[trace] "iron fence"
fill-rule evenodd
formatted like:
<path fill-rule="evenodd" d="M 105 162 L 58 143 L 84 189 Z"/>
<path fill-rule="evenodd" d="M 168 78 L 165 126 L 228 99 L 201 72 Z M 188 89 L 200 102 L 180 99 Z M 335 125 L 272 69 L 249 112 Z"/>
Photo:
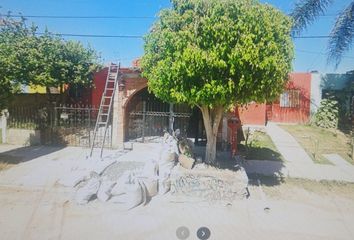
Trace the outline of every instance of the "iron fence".
<path fill-rule="evenodd" d="M 50 114 L 47 107 L 45 106 L 12 106 L 7 110 L 9 111 L 8 126 L 10 128 L 27 129 L 31 129 L 38 130 L 46 126 L 47 126 L 49 117 L 48 114 Z"/>
<path fill-rule="evenodd" d="M 8 128 L 31 129 L 40 130 L 41 134 L 41 140 L 42 144 L 51 145 L 63 145 L 89 147 L 93 137 L 93 133 L 98 113 L 98 109 L 87 105 L 60 105 L 58 106 L 50 105 L 44 106 L 29 107 L 23 106 L 15 106 L 9 107 Z M 107 132 L 105 143 L 105 147 L 112 147 L 112 125 L 110 121 Z M 97 141 L 102 141 L 104 133 L 104 129 L 98 129 L 96 137 Z"/>

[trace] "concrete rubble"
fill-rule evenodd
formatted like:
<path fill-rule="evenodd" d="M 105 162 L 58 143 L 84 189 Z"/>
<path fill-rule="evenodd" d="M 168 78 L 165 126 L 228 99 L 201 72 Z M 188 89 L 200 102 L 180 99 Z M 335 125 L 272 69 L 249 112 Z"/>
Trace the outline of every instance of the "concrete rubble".
<path fill-rule="evenodd" d="M 158 159 L 148 159 L 145 163 L 129 161 L 120 161 L 110 158 L 98 161 L 85 168 L 73 170 L 67 178 L 59 181 L 62 184 L 69 187 L 74 187 L 76 191 L 74 199 L 79 204 L 86 204 L 90 201 L 96 199 L 102 202 L 108 202 L 118 204 L 124 209 L 130 209 L 145 204 L 157 195 L 162 195 L 169 193 L 172 201 L 226 201 L 230 203 L 234 200 L 245 197 L 247 194 L 248 177 L 243 169 L 236 171 L 218 169 L 202 163 L 197 163 L 194 157 L 193 150 L 193 143 L 187 139 L 177 137 L 166 133 L 162 140 L 160 153 Z"/>
<path fill-rule="evenodd" d="M 171 200 L 175 202 L 192 202 L 196 201 L 215 202 L 220 202 L 228 204 L 232 204 L 234 200 L 248 198 L 248 178 L 246 173 L 242 167 L 237 171 L 219 169 L 202 163 L 194 165 L 193 169 L 187 169 L 181 166 L 183 165 L 178 165 L 172 169 L 170 178 L 171 182 Z"/>

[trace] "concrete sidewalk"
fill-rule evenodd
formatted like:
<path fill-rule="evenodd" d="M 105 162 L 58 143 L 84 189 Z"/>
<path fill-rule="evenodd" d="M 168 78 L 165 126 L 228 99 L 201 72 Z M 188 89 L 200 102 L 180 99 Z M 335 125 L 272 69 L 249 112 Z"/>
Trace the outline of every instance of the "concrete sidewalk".
<path fill-rule="evenodd" d="M 94 151 L 93 157 L 89 158 L 90 152 L 90 148 L 72 147 L 33 146 L 26 147 L 19 145 L 12 145 L 0 144 L 0 153 L 4 159 L 14 157 L 19 159 L 19 163 L 8 169 L 0 172 L 0 185 L 5 186 L 43 187 L 51 187 L 64 176 L 70 175 L 72 171 L 79 169 L 84 169 L 93 166 L 99 158 L 99 152 Z M 116 150 L 105 150 L 103 156 L 104 157 L 118 158 L 123 155 L 122 151 Z"/>
<path fill-rule="evenodd" d="M 349 164 L 345 165 L 342 161 L 338 160 L 338 155 L 335 157 L 331 156 L 328 158 L 334 165 L 315 164 L 310 157 L 295 139 L 290 134 L 274 123 L 268 123 L 266 127 L 266 132 L 271 138 L 278 150 L 285 159 L 285 163 L 278 163 L 279 172 L 286 176 L 296 178 L 301 178 L 319 181 L 322 180 L 329 180 L 349 182 L 354 183 L 354 167 Z"/>

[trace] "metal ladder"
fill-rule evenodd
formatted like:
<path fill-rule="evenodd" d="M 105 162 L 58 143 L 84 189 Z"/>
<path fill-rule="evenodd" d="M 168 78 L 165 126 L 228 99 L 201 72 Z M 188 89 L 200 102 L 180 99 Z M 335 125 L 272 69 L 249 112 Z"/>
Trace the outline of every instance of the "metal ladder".
<path fill-rule="evenodd" d="M 115 64 L 111 63 L 110 67 L 109 65 L 104 91 L 102 95 L 101 101 L 94 130 L 91 148 L 90 157 L 92 157 L 93 151 L 95 147 L 95 141 L 97 137 L 97 133 L 98 133 L 101 127 L 104 127 L 104 132 L 103 137 L 98 143 L 98 147 L 100 147 L 100 156 L 102 159 L 103 150 L 106 138 L 107 130 L 111 115 L 115 91 L 118 84 L 120 64 Z"/>

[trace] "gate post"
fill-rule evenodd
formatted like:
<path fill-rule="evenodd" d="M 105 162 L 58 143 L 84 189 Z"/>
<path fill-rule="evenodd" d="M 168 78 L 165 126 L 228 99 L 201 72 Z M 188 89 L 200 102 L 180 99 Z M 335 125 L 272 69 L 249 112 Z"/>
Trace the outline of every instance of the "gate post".
<path fill-rule="evenodd" d="M 120 91 L 118 86 L 115 90 L 112 109 L 112 132 L 111 136 L 112 148 L 123 148 L 124 140 L 124 111 L 123 107 L 124 103 L 124 96 L 123 91 Z"/>
<path fill-rule="evenodd" d="M 91 109 L 88 105 L 87 107 L 88 115 L 88 145 L 90 148 L 91 144 L 91 111 L 92 107 Z M 112 140 L 111 143 L 112 145 Z M 112 134 L 111 135 L 112 137 Z"/>
<path fill-rule="evenodd" d="M 142 134 L 142 141 L 144 144 L 145 138 L 145 130 L 146 114 L 146 101 L 143 101 L 143 119 Z"/>
<path fill-rule="evenodd" d="M 1 138 L 2 136 L 2 142 L 3 144 L 6 143 L 7 135 L 6 130 L 7 132 L 7 118 L 8 114 L 7 110 L 4 110 L 0 112 L 1 116 L 0 115 L 1 119 L 1 123 L 2 135 Z"/>
<path fill-rule="evenodd" d="M 173 103 L 170 103 L 169 106 L 169 131 L 172 135 L 173 129 L 174 131 L 173 126 L 174 122 L 173 111 Z"/>
<path fill-rule="evenodd" d="M 57 127 L 58 125 L 58 120 L 57 109 L 58 111 L 56 104 L 54 106 L 54 126 Z"/>
<path fill-rule="evenodd" d="M 57 112 L 56 106 L 56 102 L 52 102 L 52 104 L 50 104 L 50 120 L 51 124 L 50 137 L 49 135 L 50 140 L 49 140 L 51 145 L 55 144 L 56 140 L 56 135 L 57 119 L 57 115 L 56 110 Z"/>

